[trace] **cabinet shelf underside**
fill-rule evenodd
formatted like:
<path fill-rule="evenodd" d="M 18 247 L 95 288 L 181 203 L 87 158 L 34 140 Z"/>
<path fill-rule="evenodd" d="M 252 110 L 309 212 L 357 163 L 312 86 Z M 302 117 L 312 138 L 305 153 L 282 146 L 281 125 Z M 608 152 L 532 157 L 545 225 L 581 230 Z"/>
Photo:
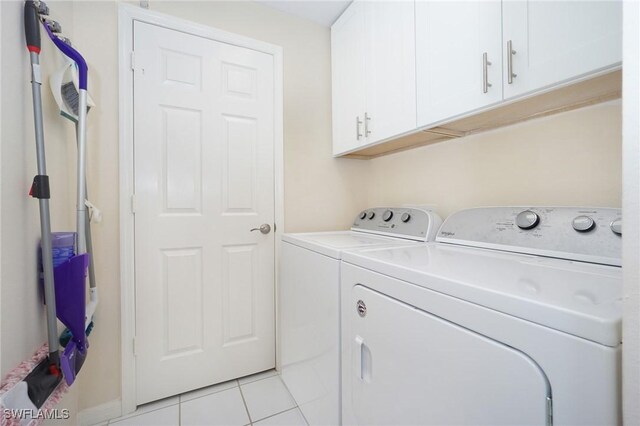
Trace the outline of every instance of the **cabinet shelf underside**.
<path fill-rule="evenodd" d="M 521 99 L 495 106 L 488 110 L 472 113 L 460 118 L 456 118 L 449 122 L 430 128 L 424 128 L 403 136 L 379 142 L 373 145 L 362 148 L 342 156 L 347 158 L 368 159 L 426 145 L 440 142 L 514 124 L 532 119 L 546 116 L 620 98 L 622 87 L 622 70 L 617 70 L 562 87 L 553 89 Z"/>

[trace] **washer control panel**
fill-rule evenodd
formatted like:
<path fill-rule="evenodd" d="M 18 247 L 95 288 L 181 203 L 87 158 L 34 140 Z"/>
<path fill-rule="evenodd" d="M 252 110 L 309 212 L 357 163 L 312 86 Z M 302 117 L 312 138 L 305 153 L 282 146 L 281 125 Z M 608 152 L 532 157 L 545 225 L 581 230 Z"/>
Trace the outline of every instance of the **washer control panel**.
<path fill-rule="evenodd" d="M 358 214 L 352 226 L 351 230 L 421 241 L 430 241 L 434 240 L 437 231 L 442 222 L 439 216 L 434 212 L 430 210 L 417 208 L 409 208 L 382 207 L 366 209 Z"/>
<path fill-rule="evenodd" d="M 621 210 L 609 208 L 553 207 L 488 207 L 463 210 L 452 214 L 440 228 L 436 241 L 454 244 L 487 248 L 573 260 L 619 266 L 621 265 L 621 247 L 622 225 Z"/>

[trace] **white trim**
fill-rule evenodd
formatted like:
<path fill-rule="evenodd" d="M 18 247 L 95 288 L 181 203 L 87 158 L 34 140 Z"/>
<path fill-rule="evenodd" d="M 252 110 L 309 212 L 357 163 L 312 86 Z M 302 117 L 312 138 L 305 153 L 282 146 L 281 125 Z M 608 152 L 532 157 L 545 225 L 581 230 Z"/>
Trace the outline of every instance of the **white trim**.
<path fill-rule="evenodd" d="M 279 307 L 278 303 L 279 297 L 279 272 L 281 245 L 281 240 L 284 233 L 284 136 L 283 100 L 284 98 L 283 87 L 284 82 L 283 69 L 283 48 L 278 46 L 272 46 L 276 48 L 273 54 L 274 58 L 274 147 L 274 172 L 275 176 L 274 189 L 274 199 L 275 207 L 274 212 L 275 230 L 274 234 L 275 248 L 275 275 L 274 279 L 275 327 L 276 352 L 275 356 L 276 362 L 276 370 L 280 371 L 281 367 L 280 346 Z"/>
<path fill-rule="evenodd" d="M 274 56 L 274 120 L 275 212 L 275 285 L 276 296 L 279 288 L 277 284 L 280 247 L 279 242 L 284 229 L 283 101 L 283 52 L 281 47 L 174 17 L 121 3 L 118 10 L 119 60 L 119 95 L 120 207 L 120 256 L 121 296 L 121 355 L 122 361 L 121 380 L 122 416 L 133 412 L 136 408 L 135 359 L 133 353 L 133 340 L 135 336 L 135 285 L 134 262 L 134 222 L 130 204 L 134 189 L 133 134 L 133 76 L 130 66 L 130 54 L 133 49 L 133 21 L 139 21 L 262 52 Z M 279 364 L 278 351 L 278 328 L 276 322 L 276 363 Z"/>
<path fill-rule="evenodd" d="M 77 423 L 82 426 L 88 426 L 102 423 L 121 417 L 122 413 L 122 404 L 120 399 L 107 402 L 103 404 L 85 409 L 79 412 L 77 416 Z"/>
<path fill-rule="evenodd" d="M 640 424 L 640 408 L 638 404 L 640 397 L 640 215 L 640 159 L 640 95 L 640 62 L 639 58 L 640 44 L 640 6 L 637 2 L 625 1 L 623 11 L 623 109 L 623 203 L 622 207 L 623 227 L 622 251 L 624 296 L 623 301 L 623 337 L 622 354 L 623 402 L 623 423 L 627 425 Z"/>
<path fill-rule="evenodd" d="M 3 120 L 2 109 L 2 77 L 1 79 L 2 71 L 2 55 L 0 55 L 0 143 L 2 143 L 2 124 Z M 2 307 L 1 286 L 2 279 L 1 266 L 1 261 L 0 263 L 0 322 L 2 317 L 2 312 L 1 305 Z M 2 235 L 1 216 L 2 218 L 1 210 L 2 198 L 1 193 L 2 193 L 0 184 L 0 241 L 3 241 L 1 237 Z M 2 340 L 0 337 L 0 372 L 2 368 Z M 0 3 L 0 27 L 2 27 L 2 6 Z M 1 147 L 0 149 L 0 177 L 1 175 L 2 166 L 2 162 Z M 0 50 L 2 45 L 2 31 L 0 31 Z M 2 259 L 2 252 L 1 248 L 2 244 L 0 244 L 0 259 Z"/>

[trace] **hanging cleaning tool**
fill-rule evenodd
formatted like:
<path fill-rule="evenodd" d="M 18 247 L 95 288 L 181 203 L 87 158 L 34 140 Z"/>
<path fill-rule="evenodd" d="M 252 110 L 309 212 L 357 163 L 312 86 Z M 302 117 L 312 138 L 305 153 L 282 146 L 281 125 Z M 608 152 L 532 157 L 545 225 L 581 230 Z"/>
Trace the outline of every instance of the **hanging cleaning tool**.
<path fill-rule="evenodd" d="M 61 365 L 67 384 L 72 385 L 86 358 L 89 344 L 86 334 L 85 324 L 87 320 L 85 303 L 86 295 L 86 287 L 85 282 L 87 270 L 90 261 L 87 250 L 86 228 L 87 224 L 86 191 L 86 122 L 88 106 L 87 93 L 88 67 L 85 60 L 79 52 L 66 43 L 66 39 L 53 33 L 58 28 L 51 21 L 45 20 L 43 25 L 51 40 L 62 53 L 75 62 L 78 72 L 77 144 L 77 189 L 76 212 L 77 227 L 76 234 L 76 255 L 56 268 L 55 275 L 55 281 L 56 303 L 59 310 L 58 317 L 71 333 L 71 338 L 61 357 Z"/>
<path fill-rule="evenodd" d="M 57 317 L 52 251 L 49 200 L 50 196 L 49 179 L 46 172 L 45 150 L 41 93 L 41 76 L 39 58 L 41 49 L 40 30 L 40 17 L 48 14 L 46 3 L 26 0 L 24 8 L 24 22 L 26 42 L 31 62 L 31 79 L 37 160 L 37 174 L 34 178 L 30 193 L 33 198 L 37 198 L 39 203 L 44 290 L 45 295 L 48 344 L 35 353 L 33 358 L 21 364 L 8 375 L 0 386 L 0 405 L 6 409 L 22 409 L 34 413 L 58 400 L 65 388 L 60 386 L 63 375 L 60 370 L 60 357 L 58 348 Z M 30 424 L 34 421 L 26 415 L 6 419 L 6 410 L 3 421 L 25 425 Z"/>
<path fill-rule="evenodd" d="M 65 64 L 50 76 L 49 80 L 52 93 L 60 111 L 61 116 L 68 119 L 76 125 L 76 136 L 78 136 L 79 104 L 80 95 L 79 86 L 79 72 L 75 61 L 61 52 Z M 98 302 L 98 293 L 95 276 L 94 261 L 89 261 L 89 302 L 86 306 L 85 321 L 85 335 L 89 336 L 94 326 L 93 318 Z M 86 199 L 84 204 L 90 209 L 85 212 L 85 230 L 86 246 L 90 259 L 94 260 L 91 230 L 91 221 L 101 221 L 101 211 Z M 67 327 L 61 335 L 59 339 L 61 346 L 65 347 L 72 338 L 72 332 Z M 87 93 L 87 112 L 96 105 Z M 58 36 L 65 44 L 72 46 L 71 40 Z M 85 182 L 85 192 L 88 196 Z M 79 137 L 76 141 L 79 145 Z"/>

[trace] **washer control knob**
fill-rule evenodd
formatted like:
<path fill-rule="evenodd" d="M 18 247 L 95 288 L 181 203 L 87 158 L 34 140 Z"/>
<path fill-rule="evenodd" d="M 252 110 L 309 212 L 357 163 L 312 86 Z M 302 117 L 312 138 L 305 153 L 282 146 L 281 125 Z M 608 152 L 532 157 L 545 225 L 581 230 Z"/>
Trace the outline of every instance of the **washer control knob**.
<path fill-rule="evenodd" d="M 538 214 L 530 210 L 526 210 L 519 213 L 516 218 L 516 223 L 519 228 L 525 230 L 533 229 L 539 224 L 540 220 Z"/>
<path fill-rule="evenodd" d="M 573 229 L 579 232 L 589 232 L 595 228 L 595 224 L 594 220 L 590 217 L 585 215 L 581 215 L 574 218 L 572 222 Z"/>
<path fill-rule="evenodd" d="M 370 211 L 367 216 L 368 219 L 371 220 L 375 217 L 375 213 L 374 211 Z"/>
<path fill-rule="evenodd" d="M 618 218 L 611 222 L 610 227 L 611 231 L 616 234 L 618 235 L 622 235 L 622 218 Z"/>
<path fill-rule="evenodd" d="M 385 222 L 389 222 L 393 217 L 393 213 L 391 210 L 387 210 L 383 213 L 383 217 L 382 217 Z"/>
<path fill-rule="evenodd" d="M 367 217 L 367 213 L 366 211 L 362 211 L 359 216 L 360 221 L 361 220 L 363 220 Z"/>
<path fill-rule="evenodd" d="M 406 212 L 401 215 L 401 221 L 404 223 L 406 223 L 410 221 L 411 217 L 412 216 L 408 213 Z"/>

